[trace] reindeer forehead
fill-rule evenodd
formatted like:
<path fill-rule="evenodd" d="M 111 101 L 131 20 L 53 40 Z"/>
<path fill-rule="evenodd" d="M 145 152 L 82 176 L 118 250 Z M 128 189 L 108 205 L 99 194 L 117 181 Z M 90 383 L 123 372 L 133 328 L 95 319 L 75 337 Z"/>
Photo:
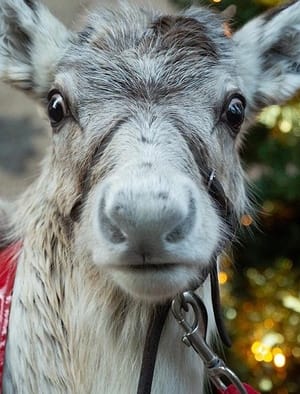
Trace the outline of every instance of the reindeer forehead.
<path fill-rule="evenodd" d="M 93 48 L 114 52 L 118 52 L 130 49 L 135 49 L 141 54 L 151 51 L 162 52 L 168 50 L 182 50 L 187 56 L 194 52 L 213 58 L 218 58 L 218 45 L 214 37 L 213 31 L 209 27 L 192 17 L 186 16 L 173 16 L 169 15 L 145 18 L 145 16 L 140 14 L 140 23 L 130 24 L 130 18 L 126 15 L 118 15 L 115 19 L 111 21 L 111 26 L 107 26 L 108 22 L 106 20 L 106 25 L 99 27 L 94 20 L 80 33 L 81 43 L 87 42 Z"/>
<path fill-rule="evenodd" d="M 191 9 L 186 15 L 174 16 L 159 16 L 150 14 L 140 10 L 134 10 L 123 12 L 109 12 L 102 14 L 93 14 L 84 30 L 79 33 L 77 40 L 70 49 L 62 64 L 68 68 L 75 67 L 81 84 L 85 83 L 84 88 L 91 90 L 100 88 L 108 94 L 125 94 L 133 97 L 144 96 L 148 93 L 154 96 L 161 97 L 182 91 L 191 86 L 198 87 L 206 80 L 216 78 L 216 74 L 223 74 L 227 68 L 229 75 L 233 69 L 232 44 L 225 34 L 221 17 L 205 9 L 197 9 L 197 13 Z"/>

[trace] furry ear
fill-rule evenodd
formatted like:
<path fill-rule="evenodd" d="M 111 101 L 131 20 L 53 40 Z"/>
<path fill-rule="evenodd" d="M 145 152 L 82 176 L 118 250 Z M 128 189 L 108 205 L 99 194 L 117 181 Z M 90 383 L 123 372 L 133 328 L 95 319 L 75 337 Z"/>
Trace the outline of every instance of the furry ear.
<path fill-rule="evenodd" d="M 31 92 L 35 97 L 40 98 L 46 94 L 52 82 L 57 64 L 70 40 L 72 35 L 42 4 L 35 0 L 0 0 L 0 79 L 13 85 L 23 90 Z"/>
<path fill-rule="evenodd" d="M 300 87 L 300 0 L 295 0 L 274 9 L 249 22 L 239 31 L 235 33 L 233 37 L 236 48 L 236 54 L 237 62 L 249 108 L 250 114 L 256 113 L 266 106 L 273 104 L 280 104 L 293 96 Z"/>

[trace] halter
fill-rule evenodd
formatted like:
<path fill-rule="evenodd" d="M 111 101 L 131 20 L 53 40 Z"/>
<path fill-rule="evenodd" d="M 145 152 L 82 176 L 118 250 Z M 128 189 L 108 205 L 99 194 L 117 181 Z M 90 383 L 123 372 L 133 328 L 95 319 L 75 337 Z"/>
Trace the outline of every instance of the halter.
<path fill-rule="evenodd" d="M 249 392 L 239 379 L 212 350 L 207 343 L 206 340 L 208 317 L 206 308 L 203 302 L 194 291 L 201 286 L 208 277 L 210 278 L 211 290 L 211 296 L 215 320 L 219 335 L 225 345 L 230 346 L 231 342 L 226 330 L 222 317 L 219 286 L 218 281 L 217 257 L 214 257 L 212 263 L 209 268 L 201 272 L 201 277 L 196 285 L 192 290 L 177 295 L 173 301 L 157 307 L 155 316 L 148 328 L 143 354 L 142 362 L 139 379 L 137 394 L 151 394 L 152 384 L 157 353 L 160 339 L 163 328 L 171 306 L 173 316 L 185 332 L 182 338 L 183 343 L 195 350 L 204 363 L 210 380 L 221 393 L 225 393 L 227 389 L 237 388 L 236 394 L 247 394 Z M 216 177 L 215 170 L 212 170 L 207 178 L 206 185 L 208 191 L 210 195 L 215 202 L 223 218 L 232 230 L 234 227 L 234 219 L 233 210 L 230 202 L 226 195 L 222 186 Z M 194 320 L 191 326 L 185 319 L 185 315 L 192 308 L 194 315 Z M 232 384 L 227 387 L 225 381 Z"/>

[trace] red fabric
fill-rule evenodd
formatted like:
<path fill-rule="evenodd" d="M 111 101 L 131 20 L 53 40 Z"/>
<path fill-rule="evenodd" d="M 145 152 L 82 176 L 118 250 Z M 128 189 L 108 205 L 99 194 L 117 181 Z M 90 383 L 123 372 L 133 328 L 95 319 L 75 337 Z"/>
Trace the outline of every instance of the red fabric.
<path fill-rule="evenodd" d="M 7 338 L 9 317 L 12 295 L 14 285 L 16 270 L 16 261 L 18 253 L 21 247 L 21 244 L 15 244 L 10 246 L 3 250 L 0 250 L 0 393 L 2 393 L 2 386 L 3 372 L 5 353 L 6 342 Z"/>
<path fill-rule="evenodd" d="M 225 391 L 221 391 L 218 393 L 223 394 L 240 394 L 240 392 L 234 385 L 230 385 Z M 248 394 L 261 394 L 255 390 L 250 386 L 247 384 L 243 384 L 246 389 Z"/>

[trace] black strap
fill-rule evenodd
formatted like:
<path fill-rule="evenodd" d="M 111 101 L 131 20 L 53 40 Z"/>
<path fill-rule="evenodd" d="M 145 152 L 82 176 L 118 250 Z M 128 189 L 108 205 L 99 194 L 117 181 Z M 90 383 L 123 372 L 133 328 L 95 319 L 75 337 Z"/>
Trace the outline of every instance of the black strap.
<path fill-rule="evenodd" d="M 157 353 L 162 331 L 170 308 L 170 303 L 157 306 L 154 317 L 149 326 L 147 333 L 144 347 L 143 356 L 139 379 L 137 394 L 151 394 L 152 384 L 156 359 Z M 221 339 L 224 344 L 229 347 L 231 346 L 231 341 L 228 335 L 222 316 L 218 278 L 218 272 L 217 263 L 216 260 L 210 269 L 211 293 L 214 315 L 217 329 Z"/>
<path fill-rule="evenodd" d="M 224 344 L 229 348 L 232 344 L 223 320 L 220 296 L 220 292 L 218 278 L 218 271 L 217 262 L 215 262 L 212 267 L 210 272 L 211 290 L 211 295 L 214 314 L 215 321 L 218 332 L 221 339 Z"/>
<path fill-rule="evenodd" d="M 154 371 L 157 352 L 161 335 L 170 307 L 169 301 L 167 304 L 157 306 L 154 317 L 148 328 L 146 339 L 144 347 L 143 356 L 139 380 L 137 394 L 150 394 L 151 392 Z"/>

